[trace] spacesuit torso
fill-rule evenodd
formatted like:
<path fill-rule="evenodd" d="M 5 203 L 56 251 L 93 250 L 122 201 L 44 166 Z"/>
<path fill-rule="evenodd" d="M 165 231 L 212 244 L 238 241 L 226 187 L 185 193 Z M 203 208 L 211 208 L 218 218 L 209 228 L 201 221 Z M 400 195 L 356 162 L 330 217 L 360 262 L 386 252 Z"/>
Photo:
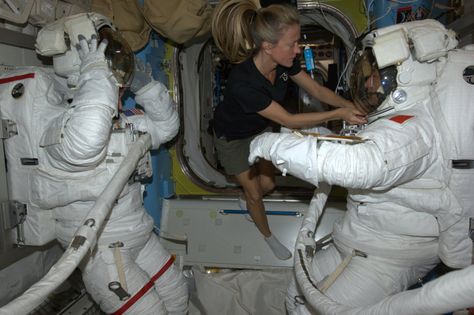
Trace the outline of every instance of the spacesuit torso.
<path fill-rule="evenodd" d="M 28 245 L 43 245 L 55 238 L 54 220 L 67 221 L 67 228 L 56 227 L 57 236 L 66 246 L 81 222 L 120 165 L 128 151 L 128 145 L 138 137 L 138 130 L 134 130 L 127 116 L 123 115 L 112 125 L 112 111 L 104 109 L 98 100 L 98 107 L 95 124 L 101 127 L 84 131 L 83 144 L 74 149 L 80 151 L 97 141 L 103 142 L 104 148 L 97 146 L 97 150 L 105 152 L 91 165 L 65 163 L 63 158 L 57 159 L 48 152 L 48 148 L 57 145 L 64 132 L 64 128 L 87 128 L 88 124 L 82 124 L 82 120 L 74 121 L 75 113 L 74 96 L 62 84 L 61 80 L 48 70 L 39 68 L 26 68 L 11 72 L 3 76 L 0 95 L 2 99 L 1 117 L 15 122 L 18 134 L 6 139 L 5 144 L 8 167 L 10 195 L 12 199 L 27 205 L 27 213 L 24 225 L 24 243 Z M 132 178 L 124 188 L 110 218 L 120 225 L 120 218 L 142 208 L 142 191 L 140 183 Z M 134 177 L 150 177 L 152 172 L 148 153 L 139 164 L 138 172 Z M 153 222 L 143 211 L 139 220 L 143 223 L 141 230 L 144 236 L 152 230 Z M 24 94 L 15 97 L 10 91 L 17 89 L 23 84 Z M 104 237 L 108 234 L 108 227 L 105 228 Z M 143 116 L 138 110 L 136 114 Z M 122 229 L 126 231 L 126 223 Z M 95 109 L 89 109 L 92 114 Z M 120 237 L 126 237 L 127 233 Z"/>
<path fill-rule="evenodd" d="M 346 218 L 334 226 L 334 237 L 336 243 L 371 254 L 411 262 L 433 262 L 438 254 L 438 235 L 459 219 L 461 210 L 454 196 L 448 187 L 449 171 L 446 158 L 441 149 L 438 127 L 429 110 L 430 100 L 423 96 L 430 89 L 417 87 L 408 94 L 413 102 L 408 108 L 400 109 L 375 121 L 358 135 L 375 145 L 382 153 L 382 167 L 386 169 L 383 174 L 364 181 L 357 180 L 357 174 L 346 174 L 345 184 L 348 189 L 348 212 Z M 323 157 L 325 151 L 336 144 L 322 143 L 319 152 Z M 334 179 L 334 169 L 321 172 L 331 174 L 329 178 Z M 366 163 L 376 163 L 368 155 Z M 338 185 L 342 182 L 331 180 Z"/>
<path fill-rule="evenodd" d="M 344 221 L 335 225 L 334 236 L 336 241 L 350 247 L 399 259 L 421 260 L 437 254 L 445 264 L 454 268 L 463 268 L 472 263 L 472 241 L 469 237 L 469 224 L 474 215 L 474 199 L 471 188 L 474 183 L 473 159 L 474 153 L 472 143 L 474 110 L 472 103 L 474 92 L 472 77 L 474 50 L 472 46 L 462 49 L 452 50 L 436 66 L 436 79 L 430 85 L 402 87 L 407 93 L 408 99 L 403 106 L 394 104 L 397 111 L 372 123 L 359 135 L 374 142 L 382 152 L 386 170 L 383 176 L 371 177 L 379 180 L 357 190 L 349 180 L 332 182 L 349 187 L 348 214 Z M 329 180 L 338 178 L 336 170 L 330 168 L 327 172 Z M 332 144 L 322 144 L 319 154 L 324 154 L 325 147 Z"/>

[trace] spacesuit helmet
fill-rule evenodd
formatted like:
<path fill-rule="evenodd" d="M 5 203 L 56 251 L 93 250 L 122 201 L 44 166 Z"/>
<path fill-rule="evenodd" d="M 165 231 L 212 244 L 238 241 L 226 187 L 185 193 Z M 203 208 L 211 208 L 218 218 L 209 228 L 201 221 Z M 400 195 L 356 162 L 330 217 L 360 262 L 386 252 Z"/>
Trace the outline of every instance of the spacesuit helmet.
<path fill-rule="evenodd" d="M 127 42 L 120 34 L 109 19 L 97 13 L 83 13 L 66 17 L 46 25 L 39 31 L 36 41 L 36 52 L 43 56 L 52 56 L 55 73 L 63 77 L 67 78 L 70 85 L 75 85 L 79 76 L 79 71 L 81 63 L 77 49 L 80 35 L 89 40 L 95 35 L 101 41 L 107 38 L 108 44 L 104 54 L 110 68 L 120 86 L 129 86 L 132 77 L 134 66 L 134 54 Z"/>
<path fill-rule="evenodd" d="M 356 61 L 353 67 L 350 79 L 350 89 L 355 106 L 360 110 L 368 114 L 375 111 L 382 103 L 397 87 L 397 70 L 396 66 L 389 66 L 379 69 L 374 55 L 372 49 L 368 48 L 362 52 Z"/>
<path fill-rule="evenodd" d="M 431 84 L 436 78 L 436 68 L 435 61 L 444 56 L 457 45 L 456 34 L 436 20 L 426 19 L 427 20 L 414 21 L 393 25 L 371 31 L 361 38 L 357 44 L 359 51 L 351 72 L 350 80 L 350 88 L 353 100 L 357 108 L 369 114 L 375 110 L 390 107 L 402 106 L 408 99 L 407 94 L 409 89 L 413 94 L 417 86 L 423 86 Z"/>

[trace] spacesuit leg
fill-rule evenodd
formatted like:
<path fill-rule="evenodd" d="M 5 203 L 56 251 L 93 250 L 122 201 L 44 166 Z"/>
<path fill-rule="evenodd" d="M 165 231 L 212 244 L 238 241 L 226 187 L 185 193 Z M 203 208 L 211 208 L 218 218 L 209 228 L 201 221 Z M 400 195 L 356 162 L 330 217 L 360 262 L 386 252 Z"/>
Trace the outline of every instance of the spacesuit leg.
<path fill-rule="evenodd" d="M 412 265 L 391 259 L 382 258 L 376 256 L 370 255 L 367 257 L 356 256 L 352 258 L 347 266 L 337 278 L 335 282 L 329 287 L 325 293 L 328 297 L 337 302 L 349 306 L 365 306 L 373 304 L 390 295 L 405 290 L 427 274 L 438 262 L 437 260 L 427 264 Z M 330 245 L 327 249 L 317 252 L 311 264 L 308 268 L 313 280 L 317 283 L 319 283 L 332 273 L 341 263 L 345 254 L 341 253 L 336 246 Z M 301 299 L 291 298 L 302 294 L 296 283 L 296 287 L 293 281 L 288 289 L 287 302 L 287 308 L 290 314 L 310 314 L 314 313 L 309 304 L 298 303 Z"/>
<path fill-rule="evenodd" d="M 327 296 L 336 301 L 344 305 L 353 306 L 365 306 L 373 304 L 388 296 L 406 289 L 421 279 L 432 269 L 437 265 L 438 259 L 428 263 L 408 263 L 391 259 L 369 255 L 366 257 L 356 256 L 352 258 L 347 266 L 342 272 L 331 286 L 326 291 Z M 313 273 L 317 275 L 325 275 L 327 267 L 323 264 L 327 262 L 327 256 L 323 261 L 317 253 L 311 267 Z M 322 267 L 325 272 L 320 272 Z"/>
<path fill-rule="evenodd" d="M 119 277 L 117 273 L 117 267 L 114 260 L 113 254 L 113 250 L 106 247 L 98 250 L 94 255 L 90 257 L 83 271 L 83 279 L 87 290 L 91 296 L 100 306 L 103 311 L 110 314 L 118 310 L 127 301 L 121 301 L 118 295 L 109 289 L 109 284 L 113 281 L 119 281 Z M 141 249 L 139 247 L 131 248 L 121 247 L 120 254 L 126 281 L 126 292 L 133 296 L 137 292 L 148 282 L 150 278 L 147 272 L 141 269 L 135 262 L 136 253 Z M 165 306 L 156 291 L 152 290 L 148 290 L 145 294 L 138 299 L 124 314 L 166 314 Z"/>
<path fill-rule="evenodd" d="M 176 265 L 172 264 L 155 282 L 155 291 L 163 301 L 169 314 L 186 314 L 188 309 L 188 287 L 183 275 Z M 136 262 L 151 276 L 155 275 L 168 260 L 170 256 L 169 252 L 165 249 L 159 241 L 157 236 L 153 232 L 148 241 L 137 257 Z"/>
<path fill-rule="evenodd" d="M 312 263 L 308 268 L 313 280 L 317 283 L 324 279 L 326 276 L 330 275 L 343 260 L 341 253 L 332 244 L 324 249 L 317 252 Z M 308 303 L 304 303 L 303 293 L 296 282 L 296 278 L 293 276 L 287 290 L 286 303 L 286 307 L 289 314 L 294 315 L 292 314 L 304 315 L 315 314 L 315 312 Z"/>

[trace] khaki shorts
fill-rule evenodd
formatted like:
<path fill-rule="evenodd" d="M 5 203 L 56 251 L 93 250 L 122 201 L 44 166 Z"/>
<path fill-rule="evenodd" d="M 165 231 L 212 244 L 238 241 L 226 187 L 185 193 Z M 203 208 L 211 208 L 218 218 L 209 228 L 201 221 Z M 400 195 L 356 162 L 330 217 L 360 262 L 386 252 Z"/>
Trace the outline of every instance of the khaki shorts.
<path fill-rule="evenodd" d="M 249 169 L 250 167 L 248 160 L 249 155 L 250 151 L 250 143 L 257 135 L 247 138 L 227 141 L 226 139 L 222 138 L 217 138 L 214 134 L 214 143 L 217 153 L 220 164 L 222 165 L 227 175 L 237 175 Z M 261 133 L 272 131 L 268 128 Z"/>

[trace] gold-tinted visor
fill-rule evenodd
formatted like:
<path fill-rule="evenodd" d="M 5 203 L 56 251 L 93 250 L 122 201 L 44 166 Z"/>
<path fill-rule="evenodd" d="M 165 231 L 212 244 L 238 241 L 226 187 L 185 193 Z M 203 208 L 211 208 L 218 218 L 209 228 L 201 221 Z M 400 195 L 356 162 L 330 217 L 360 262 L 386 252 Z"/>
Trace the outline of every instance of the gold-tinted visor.
<path fill-rule="evenodd" d="M 122 86 L 129 86 L 131 81 L 134 69 L 134 54 L 130 47 L 124 38 L 117 32 L 107 27 L 103 27 L 99 32 L 100 40 L 107 39 L 108 41 L 108 45 L 105 51 L 105 56 L 114 75 L 121 87 Z"/>
<path fill-rule="evenodd" d="M 397 86 L 396 79 L 397 71 L 395 66 L 387 67 L 383 69 L 379 70 L 371 49 L 368 49 L 359 57 L 354 66 L 351 74 L 350 87 L 352 97 L 357 108 L 368 114 L 376 110 L 386 98 Z"/>

